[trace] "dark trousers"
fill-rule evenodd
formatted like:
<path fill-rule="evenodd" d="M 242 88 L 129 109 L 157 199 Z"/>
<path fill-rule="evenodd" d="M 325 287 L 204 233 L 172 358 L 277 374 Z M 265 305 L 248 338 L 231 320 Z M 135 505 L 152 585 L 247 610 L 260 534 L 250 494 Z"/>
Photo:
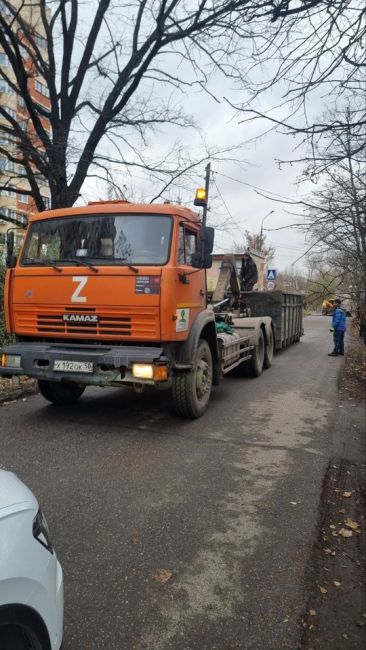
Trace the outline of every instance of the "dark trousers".
<path fill-rule="evenodd" d="M 333 339 L 334 337 L 334 352 L 338 354 L 344 354 L 344 336 L 345 332 L 343 331 L 336 330 L 335 329 Z"/>

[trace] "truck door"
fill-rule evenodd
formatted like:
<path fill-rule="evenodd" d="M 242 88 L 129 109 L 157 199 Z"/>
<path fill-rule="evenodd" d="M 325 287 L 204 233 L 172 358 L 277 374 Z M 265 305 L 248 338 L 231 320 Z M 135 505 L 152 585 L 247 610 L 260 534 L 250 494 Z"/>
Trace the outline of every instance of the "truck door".
<path fill-rule="evenodd" d="M 206 305 L 205 288 L 205 275 L 204 271 L 195 269 L 191 266 L 191 258 L 197 249 L 197 231 L 187 223 L 181 222 L 179 225 L 177 259 L 177 268 L 178 274 L 177 293 L 176 332 L 188 332 L 198 313 L 204 309 Z"/>

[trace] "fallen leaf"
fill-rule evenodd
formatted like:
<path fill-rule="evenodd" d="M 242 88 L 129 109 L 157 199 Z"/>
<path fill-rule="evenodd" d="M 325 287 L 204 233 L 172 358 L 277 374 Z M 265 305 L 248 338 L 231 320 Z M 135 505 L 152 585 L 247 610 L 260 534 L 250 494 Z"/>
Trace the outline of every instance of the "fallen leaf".
<path fill-rule="evenodd" d="M 310 609 L 309 611 L 309 615 L 312 616 L 316 616 L 316 614 L 317 614 L 315 609 Z"/>
<path fill-rule="evenodd" d="M 153 576 L 155 580 L 161 583 L 165 583 L 166 582 L 171 578 L 173 574 L 171 570 L 165 569 L 159 569 L 156 574 Z"/>
<path fill-rule="evenodd" d="M 342 528 L 338 531 L 341 536 L 346 538 L 351 537 L 353 536 L 352 530 L 347 529 L 343 528 Z"/>
<path fill-rule="evenodd" d="M 337 555 L 336 554 L 336 551 L 332 551 L 331 554 L 333 556 Z"/>
<path fill-rule="evenodd" d="M 297 505 L 297 502 L 291 501 L 290 504 L 293 505 Z"/>
<path fill-rule="evenodd" d="M 346 512 L 344 508 L 343 508 L 338 511 L 338 512 L 342 514 L 346 514 L 344 513 Z"/>
<path fill-rule="evenodd" d="M 346 491 L 342 493 L 343 498 L 344 497 L 347 497 L 348 498 L 352 496 L 352 491 Z"/>
<path fill-rule="evenodd" d="M 338 589 L 340 587 L 342 583 L 340 581 L 336 581 L 335 579 L 334 584 Z"/>
<path fill-rule="evenodd" d="M 336 531 L 332 531 L 332 535 L 336 537 L 338 536 L 338 533 Z"/>
<path fill-rule="evenodd" d="M 333 524 L 332 524 L 330 525 L 329 526 L 330 529 L 334 529 L 337 527 Z"/>
<path fill-rule="evenodd" d="M 319 588 L 321 593 L 323 594 L 327 594 L 328 592 L 328 591 L 325 587 L 321 586 Z"/>
<path fill-rule="evenodd" d="M 357 530 L 357 529 L 359 526 L 359 524 L 350 518 L 346 518 L 348 519 L 344 522 L 347 527 L 352 529 L 353 530 Z"/>
<path fill-rule="evenodd" d="M 326 548 L 325 550 L 324 548 L 324 552 L 327 554 L 331 554 L 332 552 L 330 548 Z"/>

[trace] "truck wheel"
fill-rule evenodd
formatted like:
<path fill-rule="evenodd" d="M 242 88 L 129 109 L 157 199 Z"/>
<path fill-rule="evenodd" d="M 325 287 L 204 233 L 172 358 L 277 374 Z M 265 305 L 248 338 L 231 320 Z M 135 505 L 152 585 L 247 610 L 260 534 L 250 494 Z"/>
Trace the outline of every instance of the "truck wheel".
<path fill-rule="evenodd" d="M 198 345 L 194 362 L 194 367 L 188 372 L 178 372 L 173 378 L 172 394 L 174 407 L 177 414 L 183 417 L 190 418 L 197 418 L 203 415 L 207 408 L 211 392 L 212 387 L 213 367 L 211 351 L 209 345 L 205 340 L 201 339 Z"/>
<path fill-rule="evenodd" d="M 258 337 L 258 341 L 252 353 L 251 359 L 243 364 L 242 365 L 243 369 L 243 373 L 247 376 L 253 377 L 257 377 L 261 375 L 263 368 L 264 364 L 265 350 L 265 345 L 264 338 L 262 330 L 261 330 Z"/>
<path fill-rule="evenodd" d="M 57 382 L 45 380 L 38 380 L 39 391 L 45 399 L 57 405 L 69 405 L 76 402 L 85 390 L 85 387 L 81 387 L 76 384 L 65 382 Z"/>
<path fill-rule="evenodd" d="M 272 364 L 274 352 L 274 337 L 272 328 L 271 326 L 268 341 L 265 342 L 265 346 L 263 368 L 266 369 L 270 368 Z"/>

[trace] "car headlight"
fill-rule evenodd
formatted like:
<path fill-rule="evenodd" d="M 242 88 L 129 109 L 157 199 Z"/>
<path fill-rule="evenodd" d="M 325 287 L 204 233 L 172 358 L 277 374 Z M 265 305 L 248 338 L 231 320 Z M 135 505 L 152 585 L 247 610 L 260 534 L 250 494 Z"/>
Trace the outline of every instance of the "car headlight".
<path fill-rule="evenodd" d="M 47 522 L 41 510 L 39 510 L 36 516 L 33 521 L 33 535 L 38 542 L 39 542 L 53 554 L 53 547 L 51 541 L 48 527 Z"/>

